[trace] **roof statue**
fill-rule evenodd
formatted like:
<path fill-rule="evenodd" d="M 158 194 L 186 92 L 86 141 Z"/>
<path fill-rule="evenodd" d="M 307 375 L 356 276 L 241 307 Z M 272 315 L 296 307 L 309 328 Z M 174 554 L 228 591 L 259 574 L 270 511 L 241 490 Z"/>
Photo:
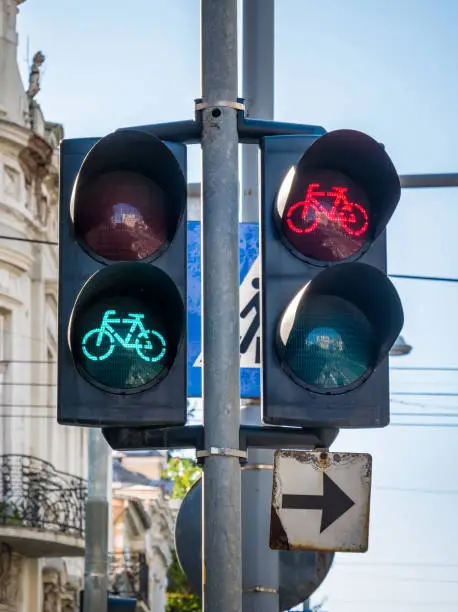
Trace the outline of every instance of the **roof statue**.
<path fill-rule="evenodd" d="M 45 57 L 41 51 L 39 51 L 33 56 L 32 64 L 29 75 L 29 88 L 27 94 L 29 98 L 34 98 L 40 90 L 40 68 L 45 61 Z"/>

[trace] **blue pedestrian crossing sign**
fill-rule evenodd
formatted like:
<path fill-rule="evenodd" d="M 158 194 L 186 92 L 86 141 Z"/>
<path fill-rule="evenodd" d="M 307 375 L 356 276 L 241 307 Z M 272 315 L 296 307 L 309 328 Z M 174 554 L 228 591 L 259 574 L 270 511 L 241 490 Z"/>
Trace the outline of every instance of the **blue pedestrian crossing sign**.
<path fill-rule="evenodd" d="M 260 394 L 260 297 L 259 258 L 259 231 L 258 224 L 241 223 L 240 228 L 240 336 L 241 398 L 258 398 Z M 200 243 L 201 233 L 200 222 L 188 222 L 188 298 L 187 302 L 188 316 L 188 397 L 202 397 L 202 347 L 201 304 L 201 257 Z"/>

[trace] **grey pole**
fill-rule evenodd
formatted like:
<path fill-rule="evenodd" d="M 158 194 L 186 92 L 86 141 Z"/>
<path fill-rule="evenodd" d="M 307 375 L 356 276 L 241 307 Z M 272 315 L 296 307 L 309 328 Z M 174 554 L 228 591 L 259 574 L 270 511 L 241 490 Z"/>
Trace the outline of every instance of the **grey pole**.
<path fill-rule="evenodd" d="M 258 449 L 249 447 L 248 461 L 242 472 L 242 495 L 244 500 L 243 507 L 245 511 L 242 519 L 243 549 L 243 612 L 279 612 L 280 607 L 279 600 L 279 552 L 269 549 L 270 514 L 273 478 L 273 451 L 269 449 Z M 242 420 L 245 425 L 260 425 L 260 405 L 254 404 L 250 406 L 245 406 L 242 412 Z"/>
<path fill-rule="evenodd" d="M 273 450 L 249 448 L 248 462 L 242 473 L 242 494 L 244 501 L 243 507 L 248 510 L 242 519 L 244 580 L 243 589 L 243 612 L 279 612 L 279 553 L 269 548 L 270 513 L 273 473 Z M 247 115 L 258 119 L 273 119 L 274 111 L 274 0 L 244 0 L 243 9 L 243 95 L 247 109 Z M 243 145 L 242 150 L 243 222 L 259 222 L 259 212 L 258 145 Z M 261 421 L 259 404 L 246 405 L 242 410 L 241 419 L 244 424 L 259 425 Z"/>
<path fill-rule="evenodd" d="M 203 386 L 205 441 L 205 454 L 203 488 L 203 599 L 205 612 L 240 612 L 242 575 L 241 558 L 241 469 L 238 455 L 240 418 L 239 339 L 239 244 L 238 209 L 238 141 L 236 111 L 232 105 L 237 98 L 237 0 L 201 0 L 202 42 L 202 92 L 204 105 L 202 138 L 203 160 L 202 242 L 203 248 Z"/>
<path fill-rule="evenodd" d="M 111 504 L 112 456 L 111 450 L 104 438 L 100 429 L 89 429 L 89 453 L 88 496 L 86 508 L 84 592 L 84 612 L 107 612 L 108 574 L 108 544 L 110 509 Z"/>
<path fill-rule="evenodd" d="M 400 180 L 402 188 L 430 188 L 453 187 L 458 187 L 458 173 L 444 173 L 442 174 L 425 174 L 403 175 L 400 176 Z"/>
<path fill-rule="evenodd" d="M 261 119 L 274 119 L 274 0 L 244 0 L 243 7 L 243 87 L 242 94 L 245 100 L 246 110 L 246 116 Z M 258 158 L 258 145 L 243 145 L 242 149 L 243 215 L 243 222 L 257 222 L 259 215 Z"/>

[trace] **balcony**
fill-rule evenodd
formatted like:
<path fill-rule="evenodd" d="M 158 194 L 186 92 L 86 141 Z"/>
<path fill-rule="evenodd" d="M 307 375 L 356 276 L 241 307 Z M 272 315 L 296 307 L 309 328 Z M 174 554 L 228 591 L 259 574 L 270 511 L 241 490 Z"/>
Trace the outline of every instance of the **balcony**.
<path fill-rule="evenodd" d="M 20 455 L 0 455 L 0 541 L 9 545 L 12 550 L 30 557 L 84 556 L 84 517 L 87 492 L 87 483 L 84 479 L 58 471 L 49 463 L 35 457 Z"/>
<path fill-rule="evenodd" d="M 110 593 L 113 595 L 136 598 L 139 603 L 138 609 L 149 610 L 148 605 L 148 587 L 149 575 L 148 566 L 144 553 L 137 553 L 123 552 L 121 553 L 112 553 L 110 560 L 109 576 L 110 586 Z"/>

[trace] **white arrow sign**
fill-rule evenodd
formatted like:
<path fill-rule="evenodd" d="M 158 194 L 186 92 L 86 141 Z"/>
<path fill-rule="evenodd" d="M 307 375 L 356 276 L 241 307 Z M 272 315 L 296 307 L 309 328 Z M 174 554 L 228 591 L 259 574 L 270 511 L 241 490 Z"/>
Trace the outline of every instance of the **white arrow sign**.
<path fill-rule="evenodd" d="M 254 262 L 244 279 L 240 287 L 240 368 L 260 368 L 260 301 L 259 256 Z M 192 366 L 196 367 L 202 367 L 202 351 Z"/>
<path fill-rule="evenodd" d="M 274 549 L 299 550 L 326 550 L 346 552 L 366 552 L 368 548 L 368 540 L 372 459 L 369 454 L 342 453 L 323 451 L 277 451 L 275 455 L 270 540 L 270 547 Z"/>

